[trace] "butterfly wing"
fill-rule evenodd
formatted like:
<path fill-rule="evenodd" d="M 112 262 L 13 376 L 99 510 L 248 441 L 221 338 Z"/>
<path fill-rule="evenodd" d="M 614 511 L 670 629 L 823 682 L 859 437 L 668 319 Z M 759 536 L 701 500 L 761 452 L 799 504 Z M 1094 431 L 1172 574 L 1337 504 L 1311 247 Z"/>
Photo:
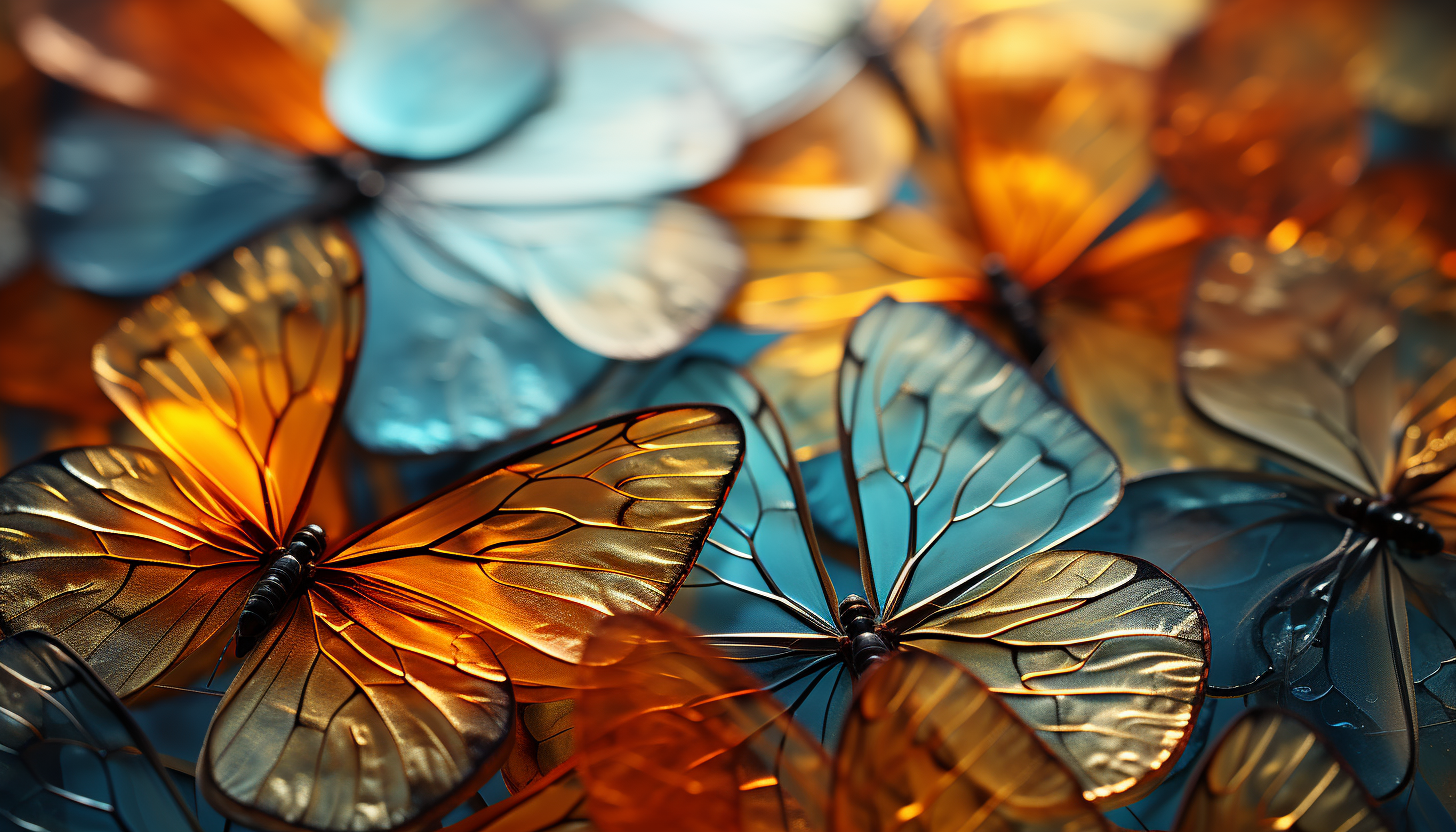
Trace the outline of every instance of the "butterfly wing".
<path fill-rule="evenodd" d="M 1331 745 L 1308 725 L 1293 715 L 1270 709 L 1254 709 L 1241 714 L 1225 731 L 1210 754 L 1203 760 L 1184 799 L 1174 832 L 1238 829 L 1287 829 L 1305 832 L 1381 832 L 1389 828 L 1380 815 L 1373 800 Z"/>
<path fill-rule="evenodd" d="M 13 635 L 0 642 L 0 744 L 9 752 L 0 757 L 0 773 L 7 785 L 0 793 L 0 814 L 13 829 L 92 829 L 110 832 L 198 832 L 198 823 L 183 802 L 153 748 L 123 706 L 72 650 L 48 635 L 31 631 Z"/>
<path fill-rule="evenodd" d="M 835 764 L 832 829 L 842 832 L 906 828 L 934 830 L 1108 830 L 1108 824 L 1085 798 L 1074 775 L 1019 717 L 984 684 L 959 665 L 928 653 L 910 652 L 889 656 L 866 674 L 856 693 Z"/>
<path fill-rule="evenodd" d="M 292 225 L 257 239 L 206 269 L 184 275 L 177 286 L 151 299 L 98 343 L 93 364 L 99 385 L 146 437 L 205 490 L 207 496 L 266 552 L 286 539 L 304 510 L 324 441 L 346 387 L 358 349 L 363 312 L 359 260 L 343 229 L 333 226 Z"/>
<path fill-rule="evenodd" d="M 585 787 L 573 766 L 562 768 L 505 801 L 495 804 L 445 828 L 441 832 L 593 832 L 597 829 L 588 815 Z"/>
<path fill-rule="evenodd" d="M 1094 523 L 1112 509 L 1121 493 L 1121 477 L 1116 459 L 1094 434 L 985 337 L 939 307 L 883 300 L 863 316 L 851 331 L 839 377 L 839 417 L 845 465 L 861 543 L 863 583 L 887 620 L 900 616 L 908 626 L 924 611 L 959 594 L 1005 562 L 1053 546 Z"/>

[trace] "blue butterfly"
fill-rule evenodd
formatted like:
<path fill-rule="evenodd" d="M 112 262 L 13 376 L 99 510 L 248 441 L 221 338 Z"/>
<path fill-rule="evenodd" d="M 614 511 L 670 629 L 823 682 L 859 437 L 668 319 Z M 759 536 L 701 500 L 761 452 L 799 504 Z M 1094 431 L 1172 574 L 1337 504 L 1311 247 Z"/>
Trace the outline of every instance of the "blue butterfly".
<path fill-rule="evenodd" d="M 1131 482 L 1121 506 L 1106 520 L 1071 543 L 1144 557 L 1165 569 L 1192 592 L 1208 616 L 1213 642 L 1209 692 L 1287 707 L 1321 726 L 1378 798 L 1399 794 L 1420 772 L 1449 810 L 1456 809 L 1456 768 L 1449 762 L 1456 714 L 1456 547 L 1456 420 L 1456 342 L 1450 281 L 1407 257 L 1403 244 L 1390 251 L 1377 238 L 1313 236 L 1277 255 L 1259 243 L 1234 238 L 1211 245 L 1195 278 L 1181 351 L 1183 393 L 1201 415 L 1276 454 L 1303 475 L 1200 471 L 1159 474 Z"/>

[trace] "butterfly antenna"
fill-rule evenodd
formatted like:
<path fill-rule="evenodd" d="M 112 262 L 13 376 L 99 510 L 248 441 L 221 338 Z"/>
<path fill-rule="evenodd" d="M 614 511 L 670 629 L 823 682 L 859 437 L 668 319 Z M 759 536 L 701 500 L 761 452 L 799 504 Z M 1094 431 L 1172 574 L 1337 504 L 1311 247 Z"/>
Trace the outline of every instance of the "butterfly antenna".
<path fill-rule="evenodd" d="M 1149 828 L 1136 814 L 1130 807 L 1124 807 L 1128 813 L 1138 824 L 1145 832 L 1150 832 Z"/>
<path fill-rule="evenodd" d="M 224 696 L 223 692 L 214 690 L 161 684 L 156 684 L 152 687 L 162 690 L 166 690 L 183 693 L 188 693 L 218 697 Z"/>

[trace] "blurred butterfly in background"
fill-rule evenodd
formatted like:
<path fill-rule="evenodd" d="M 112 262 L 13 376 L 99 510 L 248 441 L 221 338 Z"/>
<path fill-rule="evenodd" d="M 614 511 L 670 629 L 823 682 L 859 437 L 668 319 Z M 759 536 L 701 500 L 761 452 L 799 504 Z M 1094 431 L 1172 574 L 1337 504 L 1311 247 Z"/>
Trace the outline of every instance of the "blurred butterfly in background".
<path fill-rule="evenodd" d="M 1156 562 L 1190 590 L 1208 615 L 1214 642 L 1209 681 L 1212 693 L 1277 703 L 1320 725 L 1374 794 L 1383 799 L 1402 793 L 1401 812 L 1453 811 L 1456 780 L 1448 751 L 1455 701 L 1446 672 L 1453 658 L 1456 510 L 1452 495 L 1452 388 L 1456 365 L 1451 280 L 1443 271 L 1451 245 L 1447 180 L 1427 170 L 1377 171 L 1350 194 L 1342 208 L 1282 248 L 1275 239 L 1229 238 L 1210 248 L 1197 276 L 1181 348 L 1184 393 L 1209 420 L 1265 448 L 1299 476 L 1205 470 L 1154 476 L 1130 483 L 1122 507 L 1073 543 L 1124 552 Z"/>
<path fill-rule="evenodd" d="M 426 828 L 482 785 L 507 753 L 515 703 L 569 696 L 572 665 L 595 619 L 613 612 L 660 610 L 685 578 L 738 467 L 743 437 L 731 413 L 701 406 L 622 415 L 527 450 L 341 542 L 330 543 L 331 531 L 305 522 L 321 450 L 348 381 L 361 334 L 363 291 L 357 255 L 338 227 L 294 225 L 270 234 L 151 299 L 97 344 L 96 381 L 160 453 L 120 445 L 82 448 L 50 455 L 0 479 L 0 623 L 7 635 L 34 628 L 56 635 L 83 656 L 115 693 L 126 699 L 219 645 L 235 620 L 234 646 L 246 658 L 214 715 L 197 767 L 201 790 L 224 815 L 261 830 Z"/>
<path fill-rule="evenodd" d="M 1201 699 L 1205 634 L 1198 609 L 1172 581 L 1142 563 L 1096 552 L 1046 551 L 1111 510 L 1121 491 L 1117 462 L 1098 439 L 984 337 L 941 308 L 883 300 L 855 324 L 839 375 L 838 418 L 848 491 L 840 486 L 838 512 L 819 517 L 813 501 L 772 404 L 749 378 L 720 363 L 691 359 L 647 389 L 648 402 L 706 401 L 733 410 L 747 433 L 744 467 L 694 570 L 670 609 L 702 630 L 710 644 L 762 678 L 814 735 L 832 743 L 854 679 L 873 655 L 900 650 L 935 652 L 972 667 L 1074 766 L 1088 795 L 1120 801 L 1146 784 L 1181 747 Z M 569 721 L 559 712 L 523 718 L 518 747 L 538 747 L 539 771 L 548 771 L 569 753 Z M 858 554 L 824 554 L 845 538 L 859 541 Z M 509 781 L 523 786 L 536 772 L 507 769 Z M 816 535 L 815 519 L 829 530 Z"/>

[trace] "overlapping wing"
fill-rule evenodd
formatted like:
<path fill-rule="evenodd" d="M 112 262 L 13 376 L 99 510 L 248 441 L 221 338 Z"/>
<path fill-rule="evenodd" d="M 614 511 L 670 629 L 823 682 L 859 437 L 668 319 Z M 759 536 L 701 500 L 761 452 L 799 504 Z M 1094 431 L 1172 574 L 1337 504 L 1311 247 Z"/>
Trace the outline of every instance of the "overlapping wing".
<path fill-rule="evenodd" d="M 443 832 L 594 832 L 598 828 L 589 817 L 585 790 L 580 777 L 573 767 L 564 767 L 507 800 L 488 807 L 463 820 L 444 828 Z"/>
<path fill-rule="evenodd" d="M 988 339 L 940 308 L 884 300 L 862 317 L 851 332 L 840 373 L 839 408 L 842 441 L 861 543 L 864 586 L 888 618 L 918 613 L 959 594 L 1006 561 L 1051 547 L 1096 522 L 1116 505 L 1122 486 L 1116 458 L 1091 431 Z"/>
<path fill-rule="evenodd" d="M 303 510 L 326 435 L 347 384 L 360 339 L 363 300 L 358 256 L 340 227 L 299 224 L 270 233 L 201 270 L 184 275 L 175 287 L 154 297 L 97 343 L 93 364 L 98 382 L 129 419 L 175 464 L 203 486 L 217 513 L 245 531 L 262 552 L 285 540 Z"/>
<path fill-rule="evenodd" d="M 90 447 L 58 453 L 13 471 L 0 482 L 0 625 L 7 635 L 35 628 L 60 638 L 92 664 L 100 678 L 122 697 L 135 694 L 223 628 L 244 601 L 262 566 L 259 553 L 203 489 L 155 453 L 120 447 Z"/>
<path fill-rule="evenodd" d="M 901 645 L 935 653 L 967 666 L 1055 752 L 1072 771 L 1088 799 L 1120 806 L 1145 793 L 1166 773 L 1188 739 L 1202 701 L 1208 655 L 1206 623 L 1190 595 L 1165 574 L 1146 563 L 1099 552 L 1052 551 L 1033 555 L 1009 564 L 960 597 L 944 602 L 939 610 L 899 635 Z"/>
<path fill-rule="evenodd" d="M 1179 813 L 1174 832 L 1200 832 L 1204 830 L 1277 829 L 1301 832 L 1381 832 L 1389 828 L 1376 809 L 1374 801 L 1327 741 L 1299 719 L 1272 709 L 1253 709 L 1241 715 L 1225 731 L 1196 774 Z"/>
<path fill-rule="evenodd" d="M 559 699 L 574 685 L 573 665 L 596 622 L 610 613 L 661 611 L 686 578 L 739 468 L 744 434 L 732 414 L 711 406 L 641 411 L 603 421 L 524 452 L 354 537 L 315 571 L 324 583 L 347 576 L 428 598 L 445 599 L 459 613 L 485 625 L 489 640 L 523 701 Z"/>
<path fill-rule="evenodd" d="M 122 705 L 76 654 L 54 639 L 39 632 L 24 632 L 0 640 L 0 751 L 0 774 L 6 786 L 0 790 L 0 821 L 7 829 L 36 830 L 65 829 L 121 832 L 196 832 L 199 828 L 148 741 Z"/>
<path fill-rule="evenodd" d="M 418 830 L 428 827 L 488 781 L 507 752 L 514 707 L 509 680 L 486 639 L 486 627 L 445 603 L 350 572 L 327 569 L 252 650 L 214 715 L 197 767 L 201 790 L 211 803 L 234 821 L 263 830 Z"/>
<path fill-rule="evenodd" d="M 1074 775 L 988 687 L 957 664 L 930 654 L 914 652 L 893 655 L 868 672 L 856 694 L 836 761 L 831 828 L 839 832 L 873 832 L 903 829 L 938 831 L 1041 830 L 1063 832 L 1110 829 L 1106 821 L 1085 799 Z"/>
<path fill-rule="evenodd" d="M 609 618 L 587 646 L 577 710 L 579 737 L 578 771 L 585 785 L 592 821 L 605 832 L 630 832 L 670 819 L 678 829 L 706 832 L 825 829 L 830 763 L 822 747 L 787 714 L 784 705 L 762 690 L 762 682 L 717 656 L 701 639 L 665 619 L 634 615 Z"/>

